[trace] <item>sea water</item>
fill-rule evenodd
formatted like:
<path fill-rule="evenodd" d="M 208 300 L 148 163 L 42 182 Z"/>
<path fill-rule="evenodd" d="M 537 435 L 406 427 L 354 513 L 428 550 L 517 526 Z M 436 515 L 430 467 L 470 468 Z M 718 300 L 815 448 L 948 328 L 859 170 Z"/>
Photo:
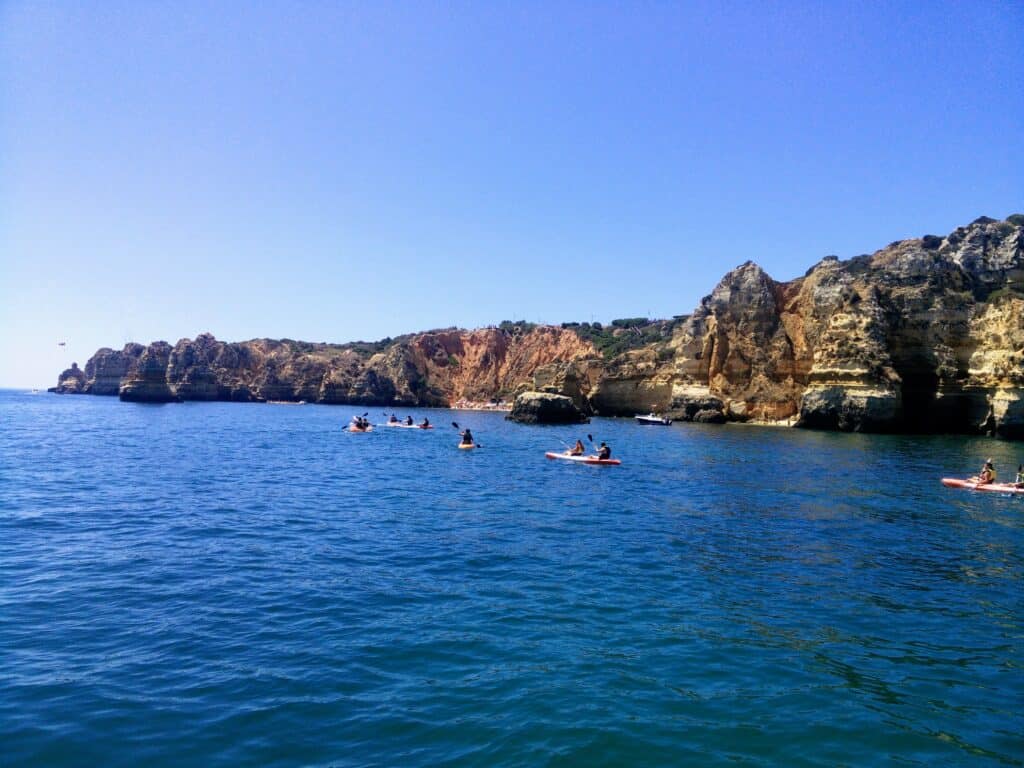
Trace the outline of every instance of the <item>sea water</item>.
<path fill-rule="evenodd" d="M 6 766 L 234 766 L 959 765 L 1021 765 L 1024 760 L 1024 499 L 945 489 L 941 476 L 970 474 L 990 455 L 1005 478 L 1024 456 L 1020 444 L 959 437 L 886 437 L 735 426 L 639 426 L 631 421 L 599 419 L 580 427 L 519 427 L 492 413 L 421 410 L 438 428 L 349 434 L 342 427 L 357 412 L 383 423 L 381 408 L 193 403 L 153 406 L 120 403 L 114 398 L 58 396 L 0 392 L 0 763 Z M 546 460 L 543 453 L 588 436 L 609 442 L 622 467 L 596 467 Z M 460 452 L 454 422 L 471 427 L 482 448 Z"/>

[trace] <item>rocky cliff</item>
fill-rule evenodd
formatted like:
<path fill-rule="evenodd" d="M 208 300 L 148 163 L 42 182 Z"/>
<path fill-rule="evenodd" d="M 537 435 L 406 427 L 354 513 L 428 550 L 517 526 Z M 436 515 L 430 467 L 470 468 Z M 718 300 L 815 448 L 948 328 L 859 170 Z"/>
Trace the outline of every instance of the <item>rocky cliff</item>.
<path fill-rule="evenodd" d="M 842 261 L 828 256 L 794 281 L 778 282 L 749 260 L 728 273 L 692 314 L 665 321 L 628 318 L 609 325 L 566 323 L 561 328 L 504 323 L 499 328 L 433 331 L 370 344 L 335 345 L 263 340 L 227 344 L 205 334 L 193 340 L 101 350 L 79 371 L 75 365 L 61 375 L 56 391 L 113 394 L 132 400 L 304 400 L 313 402 L 394 405 L 447 405 L 459 399 L 486 400 L 530 390 L 567 395 L 586 414 L 622 415 L 657 410 L 687 421 L 766 421 L 813 428 L 870 431 L 942 431 L 1024 438 L 1024 215 L 1000 221 L 983 217 L 946 235 L 895 242 L 873 254 Z"/>
<path fill-rule="evenodd" d="M 811 268 L 804 277 L 777 283 L 752 261 L 730 271 L 668 341 L 611 359 L 587 398 L 600 413 L 624 413 L 653 408 L 685 420 L 719 411 L 726 419 L 780 422 L 815 428 L 869 431 L 942 431 L 1024 437 L 1024 368 L 1024 216 L 1003 221 L 981 218 L 945 237 L 931 236 L 893 243 L 878 252 L 842 262 L 830 256 Z"/>
<path fill-rule="evenodd" d="M 595 355 L 594 346 L 569 329 L 512 325 L 507 328 L 491 328 L 467 331 L 450 328 L 372 344 L 335 345 L 264 339 L 227 344 L 207 333 L 172 345 L 161 341 L 145 346 L 130 343 L 122 350 L 101 349 L 87 362 L 84 372 L 76 366 L 62 373 L 55 391 L 63 393 L 118 394 L 123 401 L 166 402 L 185 400 L 265 401 L 274 400 L 375 405 L 442 406 L 461 399 L 482 400 L 510 395 L 525 388 L 534 370 L 554 362 Z"/>

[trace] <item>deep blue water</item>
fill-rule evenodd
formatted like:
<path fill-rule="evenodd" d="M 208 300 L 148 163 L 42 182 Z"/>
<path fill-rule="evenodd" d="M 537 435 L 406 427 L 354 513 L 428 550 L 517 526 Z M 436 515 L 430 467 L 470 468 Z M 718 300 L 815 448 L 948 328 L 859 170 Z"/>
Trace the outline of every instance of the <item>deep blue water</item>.
<path fill-rule="evenodd" d="M 990 455 L 1004 476 L 1024 457 L 1024 445 L 980 439 L 845 435 L 750 427 L 640 427 L 626 420 L 597 420 L 582 428 L 522 427 L 495 414 L 430 411 L 434 432 L 380 429 L 364 436 L 340 431 L 353 408 L 226 404 L 132 405 L 105 398 L 0 394 L 0 759 L 6 766 L 277 766 L 914 765 L 1024 765 L 1024 499 L 944 489 L 940 476 L 970 474 Z M 612 443 L 622 467 L 589 467 L 545 460 L 542 453 L 587 432 Z M 483 449 L 458 452 L 451 420 L 471 426 Z"/>

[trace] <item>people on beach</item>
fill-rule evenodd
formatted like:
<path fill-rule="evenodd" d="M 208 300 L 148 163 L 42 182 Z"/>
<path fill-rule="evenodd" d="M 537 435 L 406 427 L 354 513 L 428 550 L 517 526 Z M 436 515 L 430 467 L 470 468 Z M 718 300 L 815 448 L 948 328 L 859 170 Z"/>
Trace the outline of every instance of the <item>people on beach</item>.
<path fill-rule="evenodd" d="M 577 439 L 575 444 L 569 451 L 569 455 L 577 456 L 585 454 L 585 449 L 584 445 L 580 439 Z"/>
<path fill-rule="evenodd" d="M 474 439 L 470 429 L 466 428 L 460 433 L 461 437 L 461 445 L 474 445 Z"/>
<path fill-rule="evenodd" d="M 611 448 L 603 440 L 600 444 L 598 452 L 598 459 L 605 460 L 610 459 L 611 455 Z"/>

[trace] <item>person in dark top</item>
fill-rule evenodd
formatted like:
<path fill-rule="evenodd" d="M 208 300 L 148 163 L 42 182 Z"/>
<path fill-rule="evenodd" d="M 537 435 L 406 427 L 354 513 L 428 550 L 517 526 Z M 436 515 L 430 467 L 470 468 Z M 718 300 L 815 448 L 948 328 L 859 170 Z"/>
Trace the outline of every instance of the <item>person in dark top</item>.
<path fill-rule="evenodd" d="M 422 428 L 428 428 L 430 425 L 429 419 L 425 417 L 421 425 L 419 426 Z"/>
<path fill-rule="evenodd" d="M 471 432 L 469 428 L 467 428 L 460 433 L 462 438 L 461 443 L 463 445 L 474 445 L 474 439 Z"/>
<path fill-rule="evenodd" d="M 412 416 L 410 415 L 409 414 L 406 418 L 405 423 L 410 426 L 413 425 L 414 421 Z"/>
<path fill-rule="evenodd" d="M 611 456 L 611 448 L 603 441 L 602 441 L 599 448 L 598 454 L 598 458 L 602 460 L 608 460 Z"/>
<path fill-rule="evenodd" d="M 391 414 L 390 418 L 389 419 L 389 423 L 397 423 L 400 421 L 399 420 L 395 414 Z"/>

